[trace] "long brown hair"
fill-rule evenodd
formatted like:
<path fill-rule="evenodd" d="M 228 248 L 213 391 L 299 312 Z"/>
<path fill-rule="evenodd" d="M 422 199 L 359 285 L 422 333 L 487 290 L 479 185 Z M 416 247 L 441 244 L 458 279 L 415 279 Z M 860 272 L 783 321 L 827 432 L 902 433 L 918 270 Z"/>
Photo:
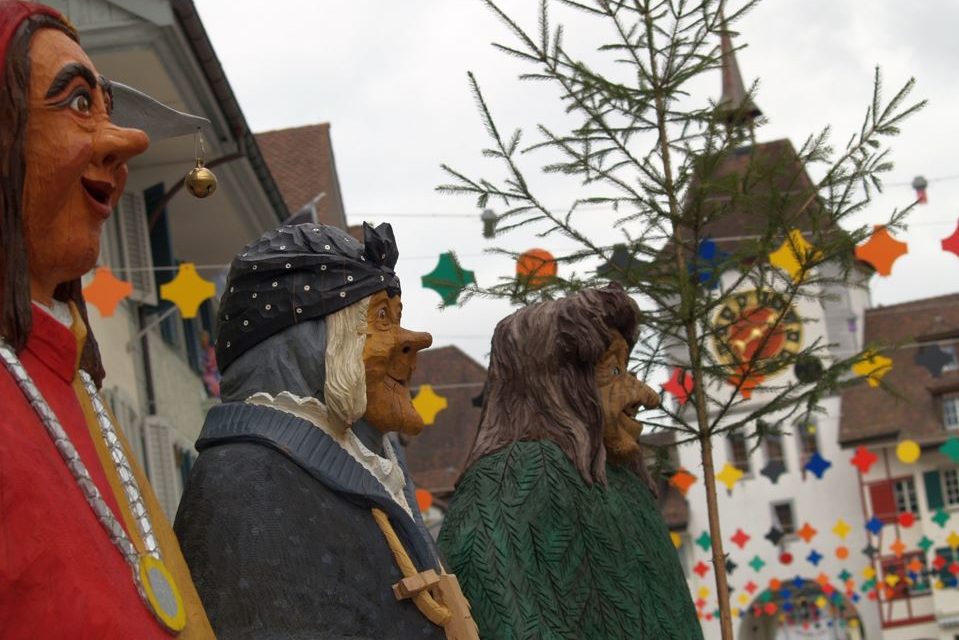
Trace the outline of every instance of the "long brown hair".
<path fill-rule="evenodd" d="M 23 194 L 26 169 L 25 145 L 27 126 L 30 70 L 29 51 L 30 40 L 36 31 L 42 28 L 58 29 L 76 41 L 78 36 L 68 25 L 48 15 L 35 15 L 24 20 L 10 42 L 0 83 L 0 147 L 0 335 L 18 352 L 24 348 L 32 328 L 32 313 L 28 264 L 23 219 Z M 75 303 L 87 328 L 87 337 L 80 360 L 80 367 L 88 372 L 100 387 L 105 374 L 96 340 L 90 328 L 80 279 L 59 284 L 54 293 L 54 298 L 60 301 Z"/>
<path fill-rule="evenodd" d="M 552 440 L 561 448 L 588 484 L 606 484 L 606 451 L 603 442 L 603 416 L 595 380 L 595 368 L 611 343 L 611 329 L 617 330 L 632 347 L 638 335 L 640 313 L 637 304 L 616 284 L 601 288 L 587 289 L 563 299 L 544 302 L 521 309 L 500 322 L 494 331 L 485 401 L 478 432 L 467 465 L 518 440 Z"/>

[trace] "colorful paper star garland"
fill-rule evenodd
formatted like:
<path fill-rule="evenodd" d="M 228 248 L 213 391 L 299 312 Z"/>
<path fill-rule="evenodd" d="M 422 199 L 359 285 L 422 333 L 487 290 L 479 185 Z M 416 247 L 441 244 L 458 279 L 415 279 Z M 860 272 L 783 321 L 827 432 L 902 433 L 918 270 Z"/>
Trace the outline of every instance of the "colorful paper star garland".
<path fill-rule="evenodd" d="M 695 542 L 704 552 L 708 552 L 712 546 L 712 542 L 710 534 L 704 530 L 700 535 L 695 541 Z"/>
<path fill-rule="evenodd" d="M 423 384 L 416 395 L 411 402 L 414 408 L 423 420 L 425 425 L 432 425 L 435 423 L 436 415 L 448 407 L 448 403 L 446 398 L 436 393 L 430 384 Z"/>
<path fill-rule="evenodd" d="M 779 478 L 786 470 L 784 463 L 780 460 L 769 460 L 765 466 L 760 470 L 760 474 L 768 478 L 773 484 L 777 484 Z"/>
<path fill-rule="evenodd" d="M 743 532 L 741 528 L 738 528 L 734 535 L 730 539 L 733 543 L 737 545 L 740 549 L 743 549 L 746 543 L 750 540 L 750 536 L 744 532 Z"/>
<path fill-rule="evenodd" d="M 435 291 L 441 296 L 444 306 L 450 306 L 456 304 L 460 294 L 467 285 L 476 282 L 474 272 L 462 268 L 451 252 L 441 253 L 435 268 L 429 273 L 421 277 L 422 286 Z"/>
<path fill-rule="evenodd" d="M 801 529 L 797 531 L 797 535 L 801 538 L 808 544 L 819 532 L 806 521 Z"/>
<path fill-rule="evenodd" d="M 187 262 L 180 265 L 177 275 L 173 280 L 160 286 L 160 297 L 177 305 L 184 319 L 194 318 L 201 304 L 207 299 L 215 295 L 215 284 L 200 277 L 197 273 L 194 263 Z"/>
<path fill-rule="evenodd" d="M 861 474 L 865 475 L 873 465 L 878 460 L 878 456 L 861 445 L 855 451 L 854 455 L 850 460 L 851 464 L 857 468 Z"/>
<path fill-rule="evenodd" d="M 741 470 L 727 462 L 721 471 L 716 475 L 716 479 L 720 482 L 725 485 L 728 491 L 732 491 L 737 482 L 741 479 L 744 474 Z"/>
<path fill-rule="evenodd" d="M 892 368 L 893 363 L 891 359 L 871 351 L 864 353 L 862 358 L 852 366 L 852 371 L 858 376 L 866 378 L 869 386 L 874 388 L 879 386 L 881 380 Z"/>
<path fill-rule="evenodd" d="M 805 264 L 812 260 L 818 259 L 819 255 L 814 246 L 805 240 L 802 232 L 797 229 L 792 229 L 780 247 L 768 255 L 770 264 L 786 271 L 794 282 L 798 282 L 802 276 Z"/>
<path fill-rule="evenodd" d="M 685 404 L 688 400 L 694 388 L 694 383 L 692 375 L 681 368 L 675 367 L 669 380 L 661 386 L 663 389 L 674 396 L 679 404 Z"/>
<path fill-rule="evenodd" d="M 880 276 L 887 276 L 891 274 L 892 266 L 897 259 L 908 252 L 908 245 L 895 239 L 883 225 L 877 225 L 867 242 L 857 247 L 855 251 L 856 257 L 872 265 Z"/>
<path fill-rule="evenodd" d="M 132 283 L 116 278 L 109 267 L 101 266 L 96 269 L 93 279 L 83 290 L 83 295 L 85 300 L 96 307 L 102 317 L 112 317 L 119 303 L 133 292 L 133 287 Z"/>
<path fill-rule="evenodd" d="M 841 518 L 838 519 L 833 528 L 832 531 L 836 536 L 845 541 L 846 536 L 850 533 L 851 529 L 850 525 Z"/>
<path fill-rule="evenodd" d="M 943 251 L 950 252 L 958 256 L 959 256 L 959 223 L 953 233 L 948 237 L 941 240 L 941 246 Z"/>
<path fill-rule="evenodd" d="M 817 450 L 810 458 L 804 466 L 804 469 L 815 475 L 817 479 L 821 479 L 827 470 L 832 466 L 831 462 L 822 457 L 820 453 Z"/>
<path fill-rule="evenodd" d="M 938 449 L 938 451 L 949 458 L 955 463 L 959 462 L 959 439 L 955 436 L 950 436 Z"/>
<path fill-rule="evenodd" d="M 694 484 L 697 478 L 681 467 L 669 480 L 669 484 L 673 486 L 685 497 L 692 484 Z"/>

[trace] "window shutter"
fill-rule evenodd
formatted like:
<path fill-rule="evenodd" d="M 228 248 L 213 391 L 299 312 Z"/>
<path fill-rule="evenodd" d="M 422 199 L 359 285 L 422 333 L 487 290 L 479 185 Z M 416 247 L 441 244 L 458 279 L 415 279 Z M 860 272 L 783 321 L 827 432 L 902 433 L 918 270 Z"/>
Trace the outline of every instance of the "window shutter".
<path fill-rule="evenodd" d="M 923 473 L 926 493 L 927 505 L 930 510 L 935 510 L 944 506 L 940 474 L 938 470 L 934 470 Z"/>
<path fill-rule="evenodd" d="M 896 520 L 898 515 L 893 488 L 891 481 L 883 481 L 868 485 L 872 506 L 872 511 L 873 515 L 884 522 L 891 522 Z"/>
<path fill-rule="evenodd" d="M 134 288 L 131 298 L 143 303 L 151 305 L 157 305 L 157 292 L 153 269 L 153 262 L 150 242 L 149 225 L 143 197 L 137 193 L 124 192 L 121 197 L 117 207 L 118 226 L 125 270 L 120 276 L 132 283 Z"/>
<path fill-rule="evenodd" d="M 171 522 L 175 516 L 180 496 L 178 490 L 176 476 L 177 472 L 175 463 L 171 429 L 166 420 L 157 416 L 150 416 L 145 419 L 146 433 L 146 455 L 148 462 L 150 481 L 156 495 Z"/>

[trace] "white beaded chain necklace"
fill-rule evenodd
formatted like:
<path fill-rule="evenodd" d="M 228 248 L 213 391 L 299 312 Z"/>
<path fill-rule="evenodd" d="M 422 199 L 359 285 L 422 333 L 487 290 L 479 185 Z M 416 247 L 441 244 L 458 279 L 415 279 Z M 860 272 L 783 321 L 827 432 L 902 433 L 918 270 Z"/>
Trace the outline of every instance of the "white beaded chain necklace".
<path fill-rule="evenodd" d="M 114 545 L 132 570 L 134 583 L 141 598 L 154 617 L 169 631 L 178 632 L 185 628 L 186 617 L 183 602 L 172 576 L 163 563 L 159 546 L 137 482 L 111 420 L 88 373 L 81 370 L 79 375 L 90 400 L 102 434 L 119 477 L 131 512 L 135 520 L 145 552 L 140 554 L 121 524 L 103 498 L 70 438 L 13 350 L 6 342 L 0 339 L 0 357 L 40 420 L 95 515 Z"/>

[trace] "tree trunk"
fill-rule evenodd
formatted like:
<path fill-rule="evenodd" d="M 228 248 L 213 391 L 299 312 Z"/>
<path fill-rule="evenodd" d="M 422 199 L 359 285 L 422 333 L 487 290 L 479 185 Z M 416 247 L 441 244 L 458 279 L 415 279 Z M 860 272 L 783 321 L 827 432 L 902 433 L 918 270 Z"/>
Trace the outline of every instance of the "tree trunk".
<path fill-rule="evenodd" d="M 715 473 L 713 461 L 712 441 L 710 435 L 702 435 L 700 440 L 703 468 L 703 480 L 706 490 L 706 497 L 710 536 L 712 544 L 712 561 L 714 566 L 715 580 L 720 618 L 721 635 L 723 640 L 733 640 L 733 636 L 729 594 L 718 505 Z"/>

